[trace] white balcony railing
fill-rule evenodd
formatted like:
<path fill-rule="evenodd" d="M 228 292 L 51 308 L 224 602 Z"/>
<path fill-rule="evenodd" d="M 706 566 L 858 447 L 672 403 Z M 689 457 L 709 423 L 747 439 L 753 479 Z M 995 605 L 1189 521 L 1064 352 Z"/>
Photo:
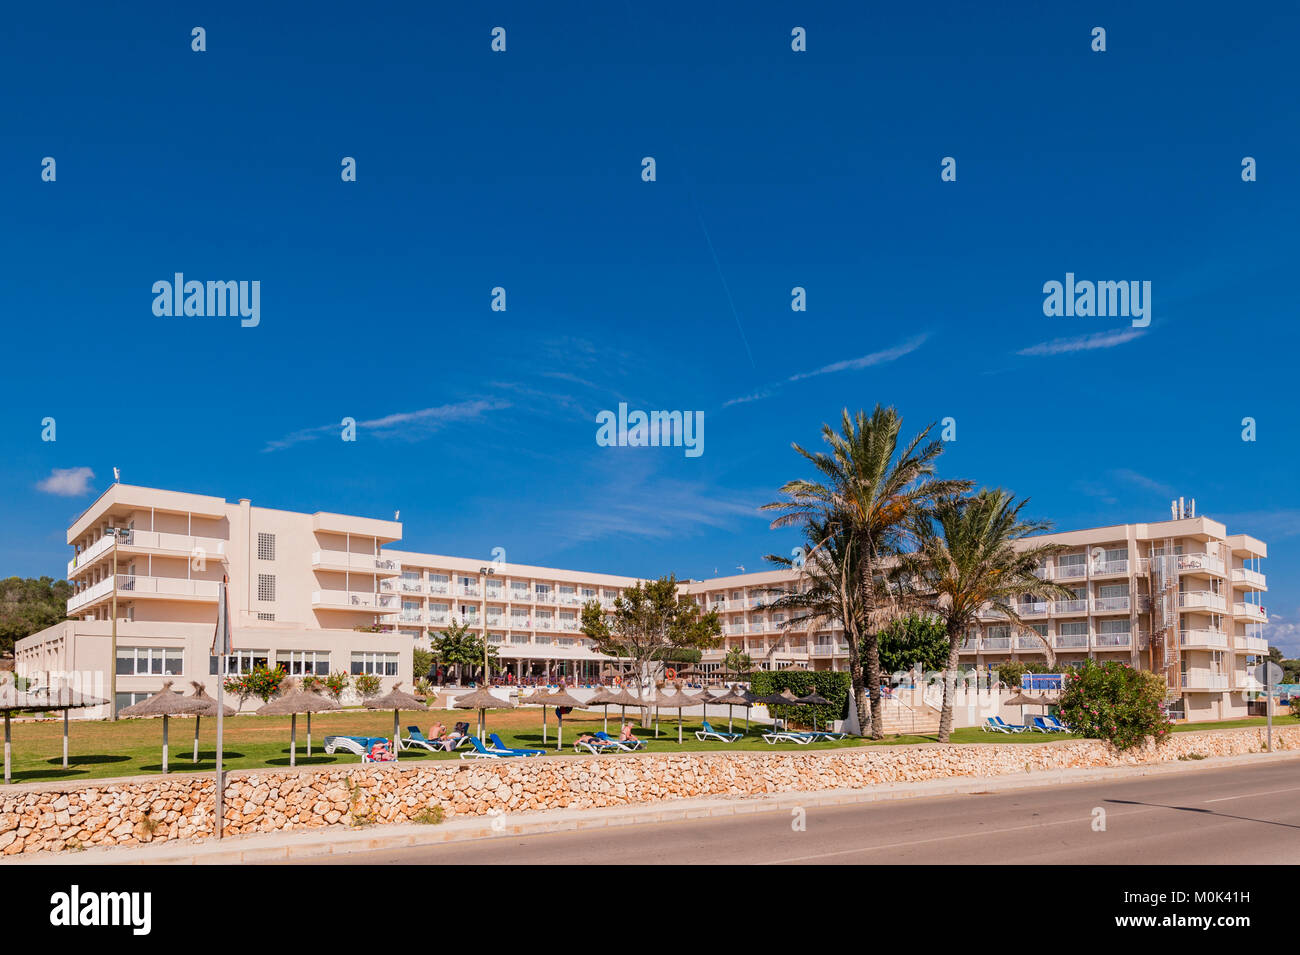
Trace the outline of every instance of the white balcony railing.
<path fill-rule="evenodd" d="M 1232 579 L 1234 583 L 1243 585 L 1262 590 L 1266 588 L 1266 579 L 1265 575 L 1257 571 L 1245 568 L 1234 568 L 1232 572 Z"/>
<path fill-rule="evenodd" d="M 514 602 L 532 602 L 532 591 L 528 589 L 512 588 L 510 590 L 510 600 Z"/>
<path fill-rule="evenodd" d="M 1081 579 L 1086 577 L 1088 572 L 1086 563 L 1080 562 L 1078 563 L 1058 564 L 1052 569 L 1051 578 L 1057 580 L 1064 580 Z"/>
<path fill-rule="evenodd" d="M 1087 634 L 1057 634 L 1054 638 L 1054 646 L 1058 649 L 1068 649 L 1087 648 L 1089 644 L 1089 638 Z"/>
<path fill-rule="evenodd" d="M 1009 650 L 1011 647 L 1011 639 L 1008 635 L 1007 637 L 985 637 L 982 641 L 982 648 L 986 650 Z"/>
<path fill-rule="evenodd" d="M 1234 615 L 1256 621 L 1266 621 L 1267 615 L 1264 608 L 1260 605 L 1248 603 L 1235 603 L 1233 609 Z"/>
<path fill-rule="evenodd" d="M 322 566 L 366 573 L 400 573 L 400 563 L 390 558 L 333 550 L 323 549 L 312 553 L 313 566 Z"/>
<path fill-rule="evenodd" d="M 1091 565 L 1091 572 L 1092 576 L 1099 576 L 1125 574 L 1129 572 L 1130 561 L 1126 558 L 1117 560 L 1108 560 L 1094 561 Z"/>
<path fill-rule="evenodd" d="M 1029 603 L 1022 603 L 1018 605 L 1017 610 L 1018 614 L 1022 617 L 1042 616 L 1048 613 L 1048 602 L 1031 602 Z"/>
<path fill-rule="evenodd" d="M 67 600 L 67 611 L 70 615 L 78 609 L 94 602 L 110 594 L 113 588 L 113 578 L 108 577 L 88 588 L 71 596 Z"/>
<path fill-rule="evenodd" d="M 400 611 L 399 598 L 395 595 L 377 593 L 337 590 L 320 590 L 312 592 L 312 604 L 339 608 L 385 612 Z"/>
<path fill-rule="evenodd" d="M 224 557 L 228 543 L 226 539 L 148 531 L 119 529 L 115 535 L 105 535 L 80 554 L 76 555 L 67 565 L 68 576 L 72 576 L 78 568 L 83 568 L 116 545 L 145 549 L 169 551 L 219 560 Z"/>
<path fill-rule="evenodd" d="M 1194 671 L 1190 671 L 1182 677 L 1183 689 L 1196 690 L 1220 691 L 1229 689 L 1229 675 Z"/>
<path fill-rule="evenodd" d="M 1054 601 L 1052 608 L 1054 614 L 1086 614 L 1088 610 L 1088 602 L 1086 598 L 1081 599 L 1065 600 Z"/>
<path fill-rule="evenodd" d="M 1183 648 L 1192 649 L 1200 648 L 1213 649 L 1226 649 L 1228 645 L 1228 638 L 1225 632 L 1205 629 L 1180 630 L 1179 635 L 1180 644 Z"/>
<path fill-rule="evenodd" d="M 1098 597 L 1094 599 L 1094 611 L 1099 612 L 1105 612 L 1126 611 L 1130 609 L 1132 599 L 1128 596 L 1115 596 L 1113 597 Z"/>
<path fill-rule="evenodd" d="M 1097 633 L 1094 637 L 1094 646 L 1102 649 L 1122 647 L 1127 647 L 1131 646 L 1133 636 L 1129 633 Z"/>
<path fill-rule="evenodd" d="M 1269 649 L 1269 645 L 1266 639 L 1261 637 L 1243 636 L 1236 637 L 1236 648 L 1239 652 L 1262 653 L 1267 653 Z"/>
<path fill-rule="evenodd" d="M 1223 611 L 1227 606 L 1223 595 L 1205 591 L 1191 591 L 1179 593 L 1178 606 L 1183 609 L 1202 609 Z"/>
<path fill-rule="evenodd" d="M 1177 565 L 1180 573 L 1202 571 L 1222 576 L 1224 572 L 1224 565 L 1222 560 L 1214 555 L 1199 553 L 1177 555 Z"/>

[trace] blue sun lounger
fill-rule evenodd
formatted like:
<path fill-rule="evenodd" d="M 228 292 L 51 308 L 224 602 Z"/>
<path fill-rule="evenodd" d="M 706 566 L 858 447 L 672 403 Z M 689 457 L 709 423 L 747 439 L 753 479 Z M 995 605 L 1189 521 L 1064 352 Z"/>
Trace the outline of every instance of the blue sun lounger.
<path fill-rule="evenodd" d="M 503 754 L 518 756 L 537 756 L 544 755 L 546 751 L 539 749 L 516 748 L 506 746 L 497 733 L 489 733 L 490 749 Z"/>
<path fill-rule="evenodd" d="M 515 751 L 499 751 L 486 748 L 476 736 L 469 736 L 470 749 L 461 753 L 460 759 L 475 758 L 505 758 L 523 755 Z"/>
<path fill-rule="evenodd" d="M 713 739 L 722 742 L 728 743 L 737 741 L 743 737 L 744 733 L 726 732 L 715 730 L 706 719 L 702 724 L 702 729 L 694 733 L 699 741 L 706 741 Z"/>
<path fill-rule="evenodd" d="M 324 751 L 328 754 L 333 754 L 336 750 L 341 749 L 351 752 L 363 757 L 368 755 L 375 744 L 389 742 L 385 736 L 376 738 L 353 736 L 327 736 L 324 741 Z"/>
<path fill-rule="evenodd" d="M 639 739 L 633 740 L 623 740 L 615 739 L 603 731 L 592 734 L 599 739 L 612 744 L 625 751 L 635 751 L 645 749 L 645 742 Z"/>

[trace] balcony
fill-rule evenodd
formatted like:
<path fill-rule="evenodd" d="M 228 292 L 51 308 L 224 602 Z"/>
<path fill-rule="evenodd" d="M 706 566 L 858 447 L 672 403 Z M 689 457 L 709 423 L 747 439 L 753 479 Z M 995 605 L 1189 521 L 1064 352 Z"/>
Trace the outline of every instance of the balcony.
<path fill-rule="evenodd" d="M 1128 575 L 1131 562 L 1127 559 L 1094 561 L 1091 565 L 1091 577 Z"/>
<path fill-rule="evenodd" d="M 1032 602 L 1028 603 L 1021 603 L 1017 608 L 1018 614 L 1022 617 L 1032 617 L 1043 616 L 1048 613 L 1049 606 L 1047 602 Z"/>
<path fill-rule="evenodd" d="M 1267 619 L 1266 609 L 1259 605 L 1248 603 L 1236 603 L 1233 607 L 1233 613 L 1235 617 L 1243 618 L 1255 622 L 1265 622 Z"/>
<path fill-rule="evenodd" d="M 1087 634 L 1057 634 L 1054 639 L 1054 645 L 1056 649 L 1083 649 L 1089 647 L 1089 638 Z"/>
<path fill-rule="evenodd" d="M 1184 649 L 1226 649 L 1228 645 L 1228 638 L 1225 632 L 1205 629 L 1180 630 L 1179 635 L 1180 646 Z"/>
<path fill-rule="evenodd" d="M 449 617 L 444 614 L 430 614 L 428 618 L 428 623 L 431 627 L 435 626 L 440 627 L 444 627 L 448 625 L 449 621 Z"/>
<path fill-rule="evenodd" d="M 390 558 L 378 556 L 330 550 L 321 550 L 312 553 L 313 569 L 350 572 L 367 573 L 390 577 L 399 575 L 401 571 L 400 563 Z"/>
<path fill-rule="evenodd" d="M 525 615 L 512 615 L 510 619 L 510 625 L 511 629 L 525 630 L 526 629 L 532 629 L 532 618 Z"/>
<path fill-rule="evenodd" d="M 117 596 L 119 600 L 133 600 L 139 598 L 155 598 L 173 600 L 216 602 L 218 595 L 219 581 L 118 574 L 117 579 Z M 113 578 L 109 577 L 85 591 L 74 595 L 68 599 L 68 613 L 111 599 L 113 592 Z"/>
<path fill-rule="evenodd" d="M 478 599 L 481 595 L 481 589 L 476 585 L 458 585 L 455 590 L 456 596 L 468 597 Z"/>
<path fill-rule="evenodd" d="M 566 593 L 562 592 L 559 596 L 559 604 L 563 606 L 581 606 L 582 602 L 576 593 Z"/>
<path fill-rule="evenodd" d="M 1206 573 L 1220 576 L 1224 576 L 1224 565 L 1222 559 L 1209 554 L 1183 554 L 1177 556 L 1177 565 L 1179 573 Z"/>
<path fill-rule="evenodd" d="M 1127 648 L 1132 645 L 1132 635 L 1128 633 L 1098 633 L 1094 635 L 1093 646 L 1098 649 L 1106 649 Z"/>
<path fill-rule="evenodd" d="M 417 610 L 402 610 L 399 618 L 400 622 L 407 623 L 422 623 L 424 618 L 422 613 Z"/>
<path fill-rule="evenodd" d="M 324 609 L 339 609 L 386 613 L 400 612 L 400 601 L 395 595 L 336 590 L 319 590 L 312 593 L 312 605 Z"/>
<path fill-rule="evenodd" d="M 981 643 L 982 649 L 987 651 L 1006 650 L 1011 650 L 1011 636 L 1005 637 L 984 637 Z"/>
<path fill-rule="evenodd" d="M 1088 612 L 1088 602 L 1085 597 L 1084 599 L 1062 600 L 1054 601 L 1052 607 L 1053 614 L 1058 615 L 1086 615 Z"/>
<path fill-rule="evenodd" d="M 105 535 L 67 563 L 67 578 L 72 578 L 112 551 L 114 546 L 135 551 L 160 551 L 165 553 L 191 555 L 220 560 L 224 559 L 228 543 L 225 539 L 147 531 L 119 529 L 115 535 Z"/>
<path fill-rule="evenodd" d="M 1229 677 L 1225 674 L 1221 674 L 1192 671 L 1183 675 L 1182 684 L 1184 690 L 1197 691 L 1226 691 L 1229 687 Z"/>
<path fill-rule="evenodd" d="M 399 586 L 400 592 L 407 593 L 421 594 L 424 593 L 424 585 L 421 581 L 405 580 L 401 580 Z"/>
<path fill-rule="evenodd" d="M 535 602 L 539 603 L 552 604 L 556 604 L 556 597 L 554 593 L 547 591 L 548 592 L 538 591 L 535 596 Z"/>
<path fill-rule="evenodd" d="M 430 581 L 427 585 L 427 590 L 430 595 L 449 595 L 450 591 L 449 583 L 443 581 Z"/>
<path fill-rule="evenodd" d="M 1077 563 L 1072 563 L 1063 565 L 1059 564 L 1052 569 L 1051 578 L 1058 581 L 1065 580 L 1074 580 L 1086 578 L 1088 572 L 1086 563 L 1081 562 Z"/>
<path fill-rule="evenodd" d="M 1265 574 L 1245 568 L 1233 568 L 1232 573 L 1233 584 L 1258 590 L 1267 590 Z"/>
<path fill-rule="evenodd" d="M 810 649 L 812 657 L 823 658 L 837 656 L 848 656 L 848 646 L 844 644 L 837 645 L 833 644 L 813 644 Z"/>
<path fill-rule="evenodd" d="M 1128 612 L 1131 606 L 1131 598 L 1127 596 L 1114 596 L 1112 597 L 1102 597 L 1094 598 L 1093 611 L 1097 613 Z"/>
<path fill-rule="evenodd" d="M 533 596 L 531 590 L 525 589 L 511 588 L 509 600 L 513 602 L 532 602 Z"/>
<path fill-rule="evenodd" d="M 1223 595 L 1205 591 L 1191 591 L 1187 592 L 1180 592 L 1178 596 L 1178 605 L 1180 609 L 1203 609 L 1211 611 L 1223 611 L 1226 607 L 1226 602 Z"/>
<path fill-rule="evenodd" d="M 1235 641 L 1236 645 L 1235 648 L 1237 652 L 1266 654 L 1269 649 L 1268 641 L 1264 638 L 1260 637 L 1244 636 L 1238 636 Z"/>

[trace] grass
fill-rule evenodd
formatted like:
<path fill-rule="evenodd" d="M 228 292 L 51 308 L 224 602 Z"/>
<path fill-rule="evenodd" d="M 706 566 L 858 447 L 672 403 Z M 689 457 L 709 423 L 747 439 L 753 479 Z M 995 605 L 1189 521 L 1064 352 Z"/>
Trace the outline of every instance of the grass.
<path fill-rule="evenodd" d="M 13 782 L 33 782 L 130 776 L 161 772 L 161 720 L 151 719 L 70 723 L 69 769 L 61 768 L 61 719 L 15 723 L 13 727 Z M 653 729 L 634 728 L 638 736 L 649 741 L 651 752 L 716 751 L 808 751 L 872 745 L 910 745 L 936 742 L 934 735 L 891 736 L 879 741 L 850 738 L 842 741 L 772 747 L 761 740 L 762 726 L 754 724 L 749 735 L 732 745 L 696 741 L 694 734 L 701 724 L 690 717 L 683 721 L 683 742 L 678 744 L 676 719 L 660 719 L 660 735 L 656 740 Z M 243 715 L 224 721 L 224 767 L 231 770 L 287 767 L 289 763 L 289 718 Z M 317 714 L 312 719 L 313 753 L 306 757 L 306 717 L 298 717 L 298 766 L 356 765 L 359 757 L 347 752 L 327 756 L 321 748 L 325 735 L 390 736 L 392 727 L 392 712 L 355 709 Z M 192 761 L 194 723 L 189 717 L 169 720 L 171 772 L 212 771 L 215 767 L 215 720 L 206 718 L 201 722 L 199 762 Z M 488 712 L 487 731 L 498 733 L 507 745 L 528 748 L 543 747 L 540 713 L 532 708 Z M 953 730 L 952 742 L 960 744 L 1001 743 L 1032 744 L 1077 737 L 1065 734 L 993 734 L 973 727 Z M 473 732 L 476 715 L 472 710 L 402 712 L 400 726 L 417 725 L 427 734 L 432 723 L 469 720 Z M 565 753 L 572 753 L 572 742 L 581 732 L 596 732 L 604 726 L 600 712 L 573 711 L 564 721 Z M 1220 722 L 1176 725 L 1175 731 L 1263 726 L 1263 717 Z M 401 752 L 401 762 L 458 759 L 459 753 L 430 753 L 418 749 Z M 554 752 L 556 723 L 548 710 L 547 736 L 550 750 Z M 1300 721 L 1291 715 L 1273 718 L 1276 726 L 1293 725 Z M 618 710 L 610 711 L 610 732 L 618 732 Z M 725 728 L 727 718 L 710 715 L 716 729 Z M 735 720 L 735 729 L 744 731 L 744 719 Z"/>

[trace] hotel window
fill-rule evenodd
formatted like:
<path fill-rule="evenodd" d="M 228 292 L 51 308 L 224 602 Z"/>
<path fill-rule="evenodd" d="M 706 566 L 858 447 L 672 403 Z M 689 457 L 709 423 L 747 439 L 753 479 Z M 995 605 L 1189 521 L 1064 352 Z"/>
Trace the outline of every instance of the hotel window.
<path fill-rule="evenodd" d="M 1062 573 L 1062 576 L 1083 576 L 1086 565 L 1086 554 L 1063 554 L 1056 558 L 1058 570 L 1069 573 Z"/>
<path fill-rule="evenodd" d="M 115 698 L 118 711 L 136 703 L 141 702 L 153 695 L 151 692 L 120 692 L 115 694 Z M 172 690 L 177 695 L 185 695 L 180 691 Z"/>
<path fill-rule="evenodd" d="M 327 676 L 329 672 L 329 653 L 324 651 L 298 650 L 291 651 L 276 651 L 276 665 L 282 667 L 290 675 L 295 676 L 308 675 Z"/>
<path fill-rule="evenodd" d="M 276 546 L 276 538 L 274 534 L 258 532 L 257 545 L 258 559 L 262 560 L 271 561 L 275 560 Z"/>
<path fill-rule="evenodd" d="M 260 601 L 274 601 L 276 598 L 276 579 L 275 575 L 259 574 L 257 586 L 257 599 Z"/>
<path fill-rule="evenodd" d="M 183 651 L 179 649 L 136 647 L 119 647 L 117 651 L 115 671 L 117 675 L 137 676 L 148 675 L 169 675 L 178 676 L 183 674 Z"/>
<path fill-rule="evenodd" d="M 382 652 L 353 652 L 351 656 L 351 666 L 350 671 L 352 675 L 363 675 L 396 676 L 398 672 L 398 654 Z"/>
<path fill-rule="evenodd" d="M 544 599 L 550 596 L 553 588 L 548 584 L 537 584 L 534 588 L 539 599 Z"/>
<path fill-rule="evenodd" d="M 1104 554 L 1104 561 L 1108 563 L 1120 561 L 1124 561 L 1128 559 L 1128 552 L 1126 547 L 1115 549 L 1105 549 Z"/>
<path fill-rule="evenodd" d="M 1125 597 L 1129 596 L 1129 589 L 1127 584 L 1107 584 L 1098 587 L 1098 597 L 1102 598 Z"/>
<path fill-rule="evenodd" d="M 268 667 L 269 651 L 261 650 L 234 650 L 226 659 L 225 674 L 229 676 L 251 673 L 255 669 L 259 667 Z M 218 675 L 218 658 L 213 655 L 210 659 L 210 675 Z"/>
<path fill-rule="evenodd" d="M 597 592 L 595 588 L 587 587 L 583 587 L 581 590 L 581 595 L 584 601 L 595 599 L 597 598 Z"/>
<path fill-rule="evenodd" d="M 447 593 L 449 581 L 448 575 L 444 574 L 430 573 L 428 576 L 430 593 L 438 594 L 443 593 Z"/>

